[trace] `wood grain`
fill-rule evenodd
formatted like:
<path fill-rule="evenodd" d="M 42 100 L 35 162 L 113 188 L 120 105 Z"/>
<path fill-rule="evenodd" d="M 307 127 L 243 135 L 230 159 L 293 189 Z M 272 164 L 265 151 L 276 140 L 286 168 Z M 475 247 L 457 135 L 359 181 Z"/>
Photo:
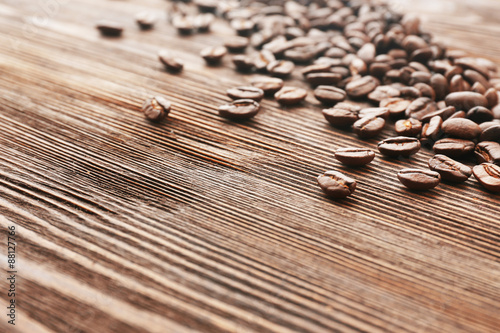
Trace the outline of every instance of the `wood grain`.
<path fill-rule="evenodd" d="M 0 149 L 0 206 L 1 244 L 6 244 L 7 226 L 16 225 L 18 236 L 17 326 L 13 327 L 1 319 L 0 332 L 453 332 L 497 332 L 500 325 L 500 197 L 484 191 L 473 178 L 461 185 L 443 184 L 431 192 L 417 193 L 403 189 L 395 175 L 399 169 L 410 166 L 425 167 L 432 153 L 425 149 L 409 161 L 379 158 L 363 169 L 347 169 L 333 159 L 333 149 L 350 146 L 373 147 L 380 139 L 392 135 L 392 127 L 373 140 L 359 141 L 352 133 L 336 130 L 326 123 L 312 94 L 301 107 L 282 108 L 274 100 L 263 100 L 261 114 L 245 124 L 222 120 L 217 114 L 217 106 L 227 101 L 225 89 L 251 81 L 252 75 L 235 74 L 228 58 L 221 68 L 207 68 L 197 53 L 205 46 L 220 44 L 229 33 L 224 21 L 215 23 L 214 33 L 179 38 L 163 17 L 155 31 L 140 32 L 132 19 L 137 11 L 153 8 L 166 15 L 167 2 L 150 0 L 109 1 L 81 0 L 52 2 L 52 6 L 28 0 L 4 0 L 0 6 Z M 452 1 L 397 2 L 401 10 L 421 12 L 425 28 L 460 49 L 500 62 L 500 27 L 492 11 L 500 11 L 499 1 L 453 2 Z M 359 181 L 355 195 L 339 203 L 326 199 L 318 188 L 314 177 L 330 168 L 342 170 Z M 159 93 L 171 100 L 174 107 L 167 121 L 159 126 L 146 122 L 139 111 L 144 98 Z M 159 48 L 168 48 L 185 60 L 185 70 L 177 76 L 165 72 L 155 57 Z M 100 18 L 116 19 L 127 27 L 122 39 L 100 38 L 93 25 Z M 4 277 L 0 281 L 2 305 L 8 302 Z M 297 72 L 287 84 L 304 86 Z M 2 245 L 1 266 L 6 264 L 6 246 Z"/>

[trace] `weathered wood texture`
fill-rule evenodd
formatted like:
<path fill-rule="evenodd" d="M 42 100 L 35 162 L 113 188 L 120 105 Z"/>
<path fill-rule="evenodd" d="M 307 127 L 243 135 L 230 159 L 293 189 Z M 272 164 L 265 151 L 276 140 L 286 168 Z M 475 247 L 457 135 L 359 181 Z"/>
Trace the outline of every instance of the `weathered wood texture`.
<path fill-rule="evenodd" d="M 499 196 L 484 192 L 473 178 L 459 186 L 443 184 L 431 192 L 415 193 L 403 189 L 394 174 L 403 167 L 424 167 L 431 154 L 426 149 L 410 160 L 377 159 L 369 167 L 350 171 L 334 160 L 332 150 L 351 145 L 371 147 L 379 140 L 392 134 L 390 126 L 379 138 L 361 142 L 352 133 L 335 130 L 324 121 L 319 104 L 310 96 L 302 107 L 283 109 L 273 100 L 263 100 L 263 110 L 254 120 L 241 125 L 219 119 L 216 107 L 227 100 L 224 89 L 250 81 L 251 76 L 235 74 L 228 58 L 222 68 L 207 68 L 197 53 L 205 46 L 220 44 L 228 34 L 225 23 L 217 23 L 212 34 L 179 38 L 163 20 L 153 32 L 139 32 L 132 17 L 141 9 L 156 8 L 165 14 L 166 1 L 144 0 L 114 1 L 88 0 L 58 1 L 3 0 L 0 6 L 0 184 L 1 266 L 6 266 L 6 227 L 15 224 L 18 234 L 17 326 L 11 328 L 3 314 L 0 323 L 1 332 L 370 332 L 498 332 L 500 325 L 500 231 Z M 456 1 L 398 2 L 402 9 L 424 13 L 424 27 L 455 46 L 500 62 L 499 1 L 471 1 L 469 5 Z M 315 176 L 330 168 L 343 170 L 360 181 L 355 195 L 341 203 L 326 199 L 316 185 Z M 173 110 L 164 125 L 151 125 L 139 112 L 143 99 L 153 94 L 163 94 L 173 102 Z M 185 71 L 177 76 L 165 72 L 155 58 L 159 48 L 169 48 L 185 60 Z M 101 18 L 112 18 L 127 26 L 123 39 L 100 38 L 93 24 Z M 0 280 L 2 307 L 7 303 L 5 272 Z M 290 82 L 300 85 L 298 72 Z"/>

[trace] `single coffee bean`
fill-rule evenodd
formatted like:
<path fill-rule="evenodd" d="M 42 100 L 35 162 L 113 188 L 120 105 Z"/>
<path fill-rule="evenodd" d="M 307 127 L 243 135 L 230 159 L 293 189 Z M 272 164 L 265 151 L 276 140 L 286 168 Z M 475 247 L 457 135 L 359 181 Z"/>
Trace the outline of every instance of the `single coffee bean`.
<path fill-rule="evenodd" d="M 391 66 L 389 64 L 385 63 L 376 62 L 371 64 L 370 63 L 369 69 L 368 71 L 370 75 L 375 77 L 379 79 L 383 78 L 386 74 L 388 72 L 391 70 Z"/>
<path fill-rule="evenodd" d="M 215 13 L 218 7 L 218 1 L 216 0 L 195 0 L 194 2 L 198 8 L 199 12 L 206 13 Z"/>
<path fill-rule="evenodd" d="M 295 63 L 300 63 L 305 64 L 310 62 L 315 58 L 316 54 L 316 50 L 315 50 L 314 46 L 306 46 L 304 47 L 297 47 L 289 49 L 284 52 L 284 57 L 289 60 Z"/>
<path fill-rule="evenodd" d="M 220 64 L 220 63 L 222 59 L 227 53 L 227 49 L 223 46 L 216 46 L 214 47 L 208 47 L 203 49 L 200 54 L 203 59 L 210 65 L 215 65 Z"/>
<path fill-rule="evenodd" d="M 196 29 L 198 29 L 198 32 L 203 33 L 210 31 L 211 24 L 212 24 L 215 18 L 213 14 L 209 13 L 204 13 L 206 14 L 202 14 L 196 15 L 193 19 L 193 24 Z"/>
<path fill-rule="evenodd" d="M 335 151 L 335 156 L 337 160 L 346 165 L 354 167 L 358 167 L 363 166 L 372 162 L 376 154 L 371 150 L 367 148 L 340 148 Z"/>
<path fill-rule="evenodd" d="M 381 83 L 375 77 L 369 76 L 366 76 L 353 80 L 346 85 L 346 91 L 348 95 L 352 98 L 361 98 L 365 97 L 377 87 Z"/>
<path fill-rule="evenodd" d="M 472 85 L 477 82 L 481 83 L 484 87 L 491 88 L 491 85 L 486 78 L 479 73 L 473 70 L 464 70 L 463 76 L 465 80 L 466 80 Z M 484 95 L 484 92 L 480 93 Z"/>
<path fill-rule="evenodd" d="M 241 87 L 232 88 L 227 90 L 227 95 L 234 100 L 246 99 L 250 99 L 254 100 L 258 102 L 263 99 L 264 93 L 262 89 L 251 86 L 239 86 Z"/>
<path fill-rule="evenodd" d="M 405 112 L 406 118 L 414 118 L 420 120 L 428 114 L 433 112 L 437 110 L 437 104 L 428 97 L 420 97 L 413 101 L 408 107 Z"/>
<path fill-rule="evenodd" d="M 500 166 L 494 164 L 488 163 L 484 163 L 480 165 L 476 165 L 473 169 L 473 173 L 475 177 L 482 186 L 488 190 L 492 192 L 500 192 Z"/>
<path fill-rule="evenodd" d="M 177 30 L 179 34 L 184 35 L 188 35 L 193 33 L 195 28 L 194 22 L 194 18 L 192 16 L 184 15 L 175 15 L 172 20 L 172 24 Z"/>
<path fill-rule="evenodd" d="M 429 168 L 433 171 L 437 172 L 441 175 L 441 179 L 446 181 L 457 182 L 465 182 L 472 174 L 472 169 L 469 167 L 444 155 L 440 154 L 436 155 L 428 161 Z"/>
<path fill-rule="evenodd" d="M 500 125 L 500 120 L 496 119 L 494 119 L 494 120 L 486 122 L 479 124 L 480 127 L 483 132 L 489 128 L 495 126 Z M 481 140 L 484 141 L 496 141 L 494 140 Z"/>
<path fill-rule="evenodd" d="M 342 101 L 346 99 L 346 94 L 344 90 L 332 86 L 320 85 L 314 91 L 314 95 L 320 102 L 324 104 L 329 105 L 335 104 Z"/>
<path fill-rule="evenodd" d="M 382 141 L 378 143 L 378 149 L 380 153 L 386 156 L 392 157 L 396 157 L 401 156 L 408 157 L 415 154 L 419 151 L 421 146 L 420 142 L 417 138 L 400 136 L 400 137 L 389 138 Z"/>
<path fill-rule="evenodd" d="M 267 69 L 269 73 L 273 76 L 284 78 L 290 75 L 296 66 L 291 61 L 283 60 L 276 60 L 268 64 Z"/>
<path fill-rule="evenodd" d="M 100 31 L 101 35 L 109 37 L 119 37 L 121 36 L 124 29 L 121 25 L 115 22 L 106 20 L 102 20 L 97 23 L 96 28 Z"/>
<path fill-rule="evenodd" d="M 493 112 L 485 107 L 479 106 L 471 108 L 468 112 L 467 111 L 466 117 L 471 120 L 478 124 L 489 121 L 493 120 Z"/>
<path fill-rule="evenodd" d="M 301 102 L 305 99 L 307 95 L 307 91 L 305 89 L 294 87 L 283 87 L 282 89 L 275 93 L 275 98 L 280 104 L 288 106 L 293 105 L 295 105 Z"/>
<path fill-rule="evenodd" d="M 330 68 L 331 68 L 330 64 L 313 64 L 315 65 L 310 65 L 305 67 L 301 70 L 301 74 L 305 77 L 307 77 L 307 75 L 314 73 L 326 73 L 330 72 Z"/>
<path fill-rule="evenodd" d="M 454 158 L 459 158 L 467 155 L 474 151 L 475 146 L 474 142 L 468 140 L 448 138 L 439 140 L 434 144 L 433 149 L 436 154 L 443 154 L 449 157 Z"/>
<path fill-rule="evenodd" d="M 493 141 L 500 142 L 500 124 L 496 122 L 493 122 L 494 125 L 487 128 L 483 130 L 480 136 L 479 140 L 482 141 Z"/>
<path fill-rule="evenodd" d="M 448 135 L 452 137 L 464 139 L 469 140 L 477 138 L 481 133 L 481 129 L 479 125 L 468 119 L 462 118 L 456 118 L 454 119 L 448 119 L 442 123 L 442 128 L 443 132 Z"/>
<path fill-rule="evenodd" d="M 471 90 L 471 86 L 470 85 L 462 76 L 457 74 L 458 75 L 453 76 L 451 80 L 450 81 L 450 86 L 449 84 L 450 89 L 450 93 L 459 92 L 463 92 Z"/>
<path fill-rule="evenodd" d="M 455 60 L 454 64 L 464 69 L 468 69 L 473 70 L 479 73 L 487 79 L 489 79 L 489 69 L 479 63 L 478 62 L 475 58 L 467 57 L 462 57 L 460 58 Z"/>
<path fill-rule="evenodd" d="M 356 188 L 357 184 L 355 180 L 336 171 L 327 171 L 322 175 L 318 176 L 317 180 L 320 187 L 324 192 L 327 196 L 336 199 L 342 199 L 353 194 Z"/>
<path fill-rule="evenodd" d="M 248 38 L 238 36 L 234 36 L 225 40 L 224 45 L 230 53 L 243 53 L 247 47 L 249 43 L 249 42 Z"/>
<path fill-rule="evenodd" d="M 426 122 L 430 121 L 433 117 L 438 116 L 442 118 L 442 120 L 445 120 L 452 116 L 456 111 L 455 112 L 455 107 L 451 106 L 450 107 L 446 107 L 430 113 L 422 117 L 421 122 Z"/>
<path fill-rule="evenodd" d="M 410 119 L 402 119 L 398 120 L 395 124 L 395 130 L 398 135 L 402 136 L 411 137 L 415 137 L 419 135 L 421 133 L 422 129 L 422 124 L 419 120 L 412 118 L 408 118 Z"/>
<path fill-rule="evenodd" d="M 368 99 L 369 99 L 374 102 L 380 103 L 381 101 L 386 99 L 388 98 L 399 97 L 401 92 L 397 89 L 393 87 L 388 85 L 383 85 L 385 86 L 378 86 L 375 90 L 368 94 Z"/>
<path fill-rule="evenodd" d="M 408 168 L 410 169 L 404 169 L 399 172 L 397 176 L 401 183 L 411 190 L 429 190 L 435 187 L 440 183 L 441 177 L 439 173 L 434 171 L 426 170 L 414 169 Z"/>
<path fill-rule="evenodd" d="M 466 117 L 466 113 L 463 111 L 458 111 L 454 113 L 447 119 L 465 118 Z"/>
<path fill-rule="evenodd" d="M 155 13 L 146 11 L 142 11 L 144 12 L 139 12 L 136 16 L 136 22 L 139 26 L 141 30 L 149 30 L 153 28 L 157 20 L 157 17 Z"/>
<path fill-rule="evenodd" d="M 273 95 L 278 91 L 283 88 L 284 83 L 282 79 L 278 78 L 270 77 L 256 77 L 258 78 L 254 78 L 251 82 L 251 85 L 255 87 L 263 90 L 264 94 L 268 96 Z"/>
<path fill-rule="evenodd" d="M 157 96 L 156 97 L 150 98 L 145 101 L 142 107 L 142 111 L 146 119 L 156 122 L 161 122 L 169 113 L 171 109 L 171 103 L 164 98 L 165 97 Z"/>
<path fill-rule="evenodd" d="M 398 97 L 393 97 L 395 98 L 388 98 L 381 101 L 379 105 L 380 107 L 384 107 L 388 108 L 390 113 L 391 117 L 395 118 L 399 118 L 403 116 L 408 108 L 412 103 L 412 102 L 413 101 Z"/>
<path fill-rule="evenodd" d="M 172 56 L 169 51 L 165 50 L 160 50 L 158 54 L 158 57 L 160 61 L 165 67 L 166 70 L 173 72 L 178 72 L 182 70 L 184 65 L 182 61 Z"/>
<path fill-rule="evenodd" d="M 491 141 L 485 141 L 477 144 L 475 150 L 475 154 L 479 163 L 491 163 L 500 164 L 500 143 Z"/>
<path fill-rule="evenodd" d="M 417 83 L 413 86 L 420 91 L 422 97 L 427 97 L 431 99 L 431 100 L 435 100 L 436 99 L 436 95 L 434 90 L 430 85 L 423 83 Z"/>
<path fill-rule="evenodd" d="M 340 74 L 336 73 L 309 73 L 311 74 L 307 74 L 306 78 L 307 82 L 311 84 L 312 86 L 325 85 L 335 85 L 341 81 L 342 80 L 342 76 Z"/>
<path fill-rule="evenodd" d="M 491 88 L 487 90 L 484 95 L 488 102 L 488 107 L 491 108 L 495 107 L 499 102 L 497 91 L 495 88 Z"/>
<path fill-rule="evenodd" d="M 416 99 L 422 97 L 421 91 L 414 87 L 404 87 L 400 89 L 400 97 L 413 100 L 414 99 Z"/>
<path fill-rule="evenodd" d="M 259 103 L 251 99 L 239 99 L 241 100 L 236 100 L 231 103 L 220 106 L 218 110 L 219 111 L 219 115 L 225 118 L 233 120 L 244 120 L 249 119 L 255 116 L 259 112 L 260 108 Z"/>
<path fill-rule="evenodd" d="M 432 88 L 434 89 L 436 96 L 436 100 L 443 100 L 449 92 L 449 87 L 448 82 L 444 76 L 441 74 L 437 73 L 432 75 L 430 83 Z"/>
<path fill-rule="evenodd" d="M 240 71 L 241 72 L 247 72 L 251 71 L 254 67 L 254 63 L 252 58 L 248 56 L 244 55 L 235 55 L 237 56 L 233 56 L 232 61 L 235 66 L 236 70 Z"/>
<path fill-rule="evenodd" d="M 424 124 L 422 128 L 421 138 L 420 139 L 423 143 L 427 144 L 431 142 L 433 143 L 435 141 L 440 137 L 441 133 L 441 129 L 443 121 L 441 117 L 437 116 L 434 116 L 429 122 Z"/>
<path fill-rule="evenodd" d="M 390 117 L 390 113 L 388 108 L 380 107 L 376 107 L 374 108 L 366 108 L 362 109 L 359 113 L 359 117 L 361 118 L 374 116 L 383 118 L 386 120 Z"/>
<path fill-rule="evenodd" d="M 474 82 L 472 86 L 471 91 L 482 94 L 483 96 L 486 92 L 486 88 L 479 82 Z"/>
<path fill-rule="evenodd" d="M 324 109 L 322 112 L 325 118 L 328 122 L 334 126 L 339 127 L 346 127 L 350 126 L 356 122 L 359 118 L 359 112 L 361 109 L 361 107 L 354 105 L 346 103 L 338 103 L 334 108 Z"/>
<path fill-rule="evenodd" d="M 478 106 L 488 107 L 488 101 L 485 96 L 480 94 L 468 91 L 463 91 L 461 92 L 453 92 L 446 96 L 445 101 L 448 106 L 454 106 L 458 110 L 468 111 L 472 108 Z"/>
<path fill-rule="evenodd" d="M 257 70 L 260 71 L 267 71 L 267 66 L 272 62 L 276 60 L 276 59 L 273 53 L 267 50 L 262 50 L 254 55 L 254 64 Z"/>
<path fill-rule="evenodd" d="M 378 117 L 370 116 L 372 117 L 365 117 L 358 120 L 353 124 L 353 131 L 357 134 L 360 139 L 366 139 L 374 137 L 381 133 L 385 125 L 385 119 Z"/>

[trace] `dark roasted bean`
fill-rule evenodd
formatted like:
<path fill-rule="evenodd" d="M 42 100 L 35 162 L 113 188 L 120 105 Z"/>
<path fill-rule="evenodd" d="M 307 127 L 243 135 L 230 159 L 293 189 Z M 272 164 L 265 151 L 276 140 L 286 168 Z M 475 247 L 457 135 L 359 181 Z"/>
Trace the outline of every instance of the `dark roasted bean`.
<path fill-rule="evenodd" d="M 307 91 L 305 89 L 294 87 L 283 87 L 282 89 L 275 93 L 275 98 L 280 104 L 285 105 L 295 105 L 301 102 L 305 99 L 307 95 Z"/>
<path fill-rule="evenodd" d="M 432 75 L 430 82 L 431 87 L 435 90 L 436 100 L 443 100 L 449 92 L 449 89 L 448 82 L 444 76 L 441 74 L 437 73 Z"/>
<path fill-rule="evenodd" d="M 145 11 L 138 13 L 136 16 L 136 22 L 139 26 L 141 30 L 149 30 L 153 28 L 157 20 L 157 17 L 155 13 L 146 11 Z"/>
<path fill-rule="evenodd" d="M 268 64 L 267 69 L 270 74 L 277 77 L 283 78 L 289 76 L 292 72 L 294 70 L 295 66 L 292 61 L 282 60 L 276 60 Z"/>
<path fill-rule="evenodd" d="M 471 108 L 468 112 L 467 111 L 466 117 L 471 120 L 479 124 L 485 122 L 493 120 L 493 112 L 485 107 L 479 106 Z"/>
<path fill-rule="evenodd" d="M 385 86 L 380 86 L 376 87 L 374 91 L 370 92 L 368 95 L 368 97 L 371 101 L 379 103 L 383 100 L 388 98 L 399 97 L 400 95 L 400 91 L 392 86 L 384 85 Z"/>
<path fill-rule="evenodd" d="M 429 122 L 424 124 L 422 128 L 421 139 L 422 143 L 426 143 L 433 142 L 437 140 L 441 134 L 441 129 L 443 121 L 441 117 L 437 116 L 434 116 Z"/>
<path fill-rule="evenodd" d="M 414 87 L 404 87 L 400 89 L 400 97 L 410 99 L 416 99 L 422 97 L 421 91 Z"/>
<path fill-rule="evenodd" d="M 314 96 L 322 103 L 328 105 L 332 105 L 342 101 L 346 98 L 346 94 L 344 90 L 331 86 L 323 85 L 319 85 L 314 91 Z"/>
<path fill-rule="evenodd" d="M 380 84 L 378 80 L 371 76 L 366 76 L 353 80 L 346 85 L 346 91 L 349 96 L 353 98 L 360 98 L 365 97 L 371 92 Z"/>
<path fill-rule="evenodd" d="M 479 141 L 493 141 L 500 142 L 500 123 L 496 122 L 491 122 L 495 125 L 493 125 L 483 130 L 480 136 Z"/>
<path fill-rule="evenodd" d="M 253 59 L 248 56 L 244 55 L 235 55 L 237 56 L 233 56 L 232 61 L 238 71 L 243 72 L 247 72 L 251 71 L 254 67 L 254 64 Z"/>
<path fill-rule="evenodd" d="M 484 95 L 487 100 L 489 109 L 490 108 L 492 108 L 499 104 L 499 100 L 497 90 L 494 88 L 489 88 Z"/>
<path fill-rule="evenodd" d="M 227 49 L 223 46 L 217 46 L 213 47 L 208 47 L 203 49 L 200 54 L 203 59 L 210 65 L 215 65 L 220 63 L 223 58 L 227 53 Z"/>
<path fill-rule="evenodd" d="M 109 37 L 118 37 L 122 35 L 124 28 L 120 25 L 117 23 L 112 21 L 102 20 L 97 23 L 96 28 L 100 31 L 101 35 Z"/>
<path fill-rule="evenodd" d="M 455 158 L 459 158 L 469 154 L 474 150 L 475 146 L 474 142 L 468 140 L 448 138 L 446 138 L 438 141 L 434 144 L 433 149 L 435 153 L 439 154 L 443 154 L 450 157 Z"/>
<path fill-rule="evenodd" d="M 402 119 L 398 120 L 395 124 L 395 130 L 398 135 L 403 136 L 415 137 L 419 135 L 421 133 L 422 129 L 422 124 L 419 120 L 412 118 L 408 118 L 410 119 Z"/>
<path fill-rule="evenodd" d="M 472 174 L 472 169 L 469 167 L 444 155 L 438 154 L 429 160 L 428 163 L 430 169 L 437 172 L 441 175 L 441 179 L 446 181 L 457 182 L 465 182 Z"/>
<path fill-rule="evenodd" d="M 236 100 L 231 103 L 220 106 L 218 110 L 219 111 L 219 115 L 225 118 L 233 120 L 245 120 L 253 117 L 259 112 L 260 108 L 259 103 L 253 100 L 249 99 L 243 99 L 239 100 Z"/>
<path fill-rule="evenodd" d="M 146 119 L 156 122 L 161 122 L 169 113 L 171 109 L 171 103 L 164 98 L 160 96 L 155 96 L 157 97 L 150 98 L 145 101 L 142 107 L 142 111 Z"/>
<path fill-rule="evenodd" d="M 388 98 L 381 101 L 379 105 L 380 107 L 384 107 L 388 108 L 390 113 L 391 117 L 396 118 L 398 118 L 404 115 L 406 111 L 412 102 L 412 101 L 405 99 L 397 97 L 393 98 Z"/>
<path fill-rule="evenodd" d="M 434 171 L 427 170 L 413 169 L 402 169 L 397 175 L 398 178 L 403 185 L 412 190 L 429 190 L 435 187 L 440 183 L 441 177 L 439 173 Z"/>
<path fill-rule="evenodd" d="M 313 64 L 315 65 L 310 65 L 306 67 L 305 67 L 301 70 L 301 74 L 305 77 L 307 77 L 308 74 L 315 73 L 326 73 L 330 72 L 330 68 L 331 68 L 329 64 Z"/>
<path fill-rule="evenodd" d="M 282 79 L 278 78 L 270 77 L 257 77 L 252 80 L 251 85 L 258 88 L 263 90 L 264 94 L 268 96 L 273 95 L 282 88 L 283 88 L 284 83 Z"/>
<path fill-rule="evenodd" d="M 241 87 L 232 88 L 227 90 L 227 95 L 234 100 L 246 99 L 250 99 L 254 100 L 258 102 L 263 99 L 264 93 L 262 89 L 251 86 L 239 86 Z"/>
<path fill-rule="evenodd" d="M 491 163 L 500 164 L 500 143 L 491 141 L 484 141 L 477 144 L 475 150 L 475 154 L 479 163 Z"/>
<path fill-rule="evenodd" d="M 336 199 L 342 199 L 353 194 L 356 188 L 356 184 L 357 184 L 355 180 L 342 174 L 342 173 L 335 171 L 328 171 L 318 177 L 317 180 L 320 187 L 324 192 L 327 196 Z"/>
<path fill-rule="evenodd" d="M 482 131 L 479 125 L 468 119 L 462 118 L 456 118 L 454 119 L 448 119 L 442 123 L 442 128 L 443 132 L 448 135 L 452 137 L 464 139 L 469 140 L 477 138 L 481 133 Z"/>
<path fill-rule="evenodd" d="M 334 126 L 339 127 L 345 127 L 350 126 L 356 122 L 359 118 L 359 111 L 362 109 L 358 106 L 346 103 L 338 103 L 334 108 L 324 109 L 322 112 L 325 118 L 328 122 Z"/>
<path fill-rule="evenodd" d="M 230 53 L 243 53 L 247 47 L 249 43 L 249 42 L 248 38 L 236 36 L 232 36 L 225 40 L 224 45 Z"/>
<path fill-rule="evenodd" d="M 372 162 L 376 154 L 371 150 L 367 148 L 340 148 L 335 151 L 335 156 L 337 160 L 344 164 L 349 166 L 358 167 L 363 166 Z"/>
<path fill-rule="evenodd" d="M 359 113 L 359 117 L 361 118 L 374 116 L 375 117 L 380 117 L 385 119 L 385 120 L 389 119 L 390 113 L 388 108 L 380 107 L 376 107 L 374 108 L 366 108 L 362 109 Z"/>
<path fill-rule="evenodd" d="M 312 86 L 325 85 L 335 85 L 342 80 L 342 76 L 340 74 L 336 73 L 309 73 L 311 74 L 307 74 L 306 79 Z"/>
<path fill-rule="evenodd" d="M 366 139 L 374 137 L 381 133 L 385 125 L 385 120 L 379 117 L 375 117 L 365 117 L 358 120 L 353 124 L 353 131 L 357 134 L 360 139 Z"/>
<path fill-rule="evenodd" d="M 408 157 L 415 154 L 419 151 L 421 146 L 420 142 L 417 138 L 400 136 L 400 137 L 389 138 L 382 141 L 378 143 L 378 149 L 380 153 L 386 156 L 393 157 L 401 156 Z"/>
<path fill-rule="evenodd" d="M 458 110 L 468 111 L 472 108 L 476 106 L 480 106 L 487 107 L 488 105 L 488 100 L 482 95 L 477 93 L 466 91 L 461 92 L 454 92 L 448 95 L 445 100 L 448 106 L 454 106 Z"/>
<path fill-rule="evenodd" d="M 427 97 L 431 99 L 431 100 L 435 100 L 436 99 L 436 95 L 434 89 L 429 85 L 425 83 L 416 83 L 414 86 L 414 88 L 418 89 L 420 92 L 422 97 Z"/>
<path fill-rule="evenodd" d="M 449 107 L 446 107 L 428 114 L 422 117 L 421 121 L 424 122 L 428 122 L 432 118 L 435 116 L 438 116 L 445 120 L 452 116 L 455 112 L 455 108 L 452 106 Z"/>
<path fill-rule="evenodd" d="M 168 71 L 174 72 L 178 72 L 182 70 L 184 65 L 182 61 L 172 56 L 169 51 L 165 50 L 161 50 L 160 52 L 159 50 L 158 56 L 160 61 L 165 67 Z"/>
<path fill-rule="evenodd" d="M 473 173 L 475 177 L 482 186 L 488 190 L 494 192 L 500 192 L 500 166 L 494 164 L 488 163 L 484 163 L 473 168 Z"/>
<path fill-rule="evenodd" d="M 420 97 L 412 102 L 408 107 L 405 112 L 406 117 L 409 118 L 409 117 L 421 120 L 424 116 L 437 110 L 437 104 L 428 97 Z"/>
<path fill-rule="evenodd" d="M 482 94 L 483 96 L 486 92 L 486 88 L 479 82 L 474 82 L 472 86 L 471 91 Z"/>
<path fill-rule="evenodd" d="M 454 113 L 447 119 L 465 118 L 466 117 L 466 113 L 463 111 L 458 111 Z"/>

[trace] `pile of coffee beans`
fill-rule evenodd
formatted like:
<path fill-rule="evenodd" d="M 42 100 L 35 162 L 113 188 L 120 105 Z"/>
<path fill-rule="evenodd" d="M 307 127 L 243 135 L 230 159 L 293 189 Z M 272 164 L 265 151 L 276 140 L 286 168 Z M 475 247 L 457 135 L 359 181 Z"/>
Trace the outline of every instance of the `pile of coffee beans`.
<path fill-rule="evenodd" d="M 394 137 L 386 138 L 377 144 L 378 152 L 390 158 L 409 158 L 424 148 L 433 150 L 436 155 L 429 162 L 429 170 L 405 169 L 394 172 L 403 185 L 413 190 L 426 190 L 434 188 L 441 180 L 449 182 L 463 182 L 473 175 L 489 191 L 500 192 L 500 107 L 499 103 L 500 75 L 496 65 L 487 59 L 468 56 L 465 52 L 448 49 L 421 30 L 419 18 L 412 14 L 402 15 L 395 12 L 386 4 L 367 0 L 235 1 L 196 0 L 191 6 L 188 1 L 176 1 L 171 14 L 171 21 L 181 35 L 205 30 L 199 22 L 206 20 L 207 26 L 218 16 L 225 20 L 234 31 L 234 36 L 226 39 L 224 45 L 215 45 L 202 51 L 201 55 L 210 66 L 219 65 L 228 53 L 233 53 L 231 61 L 236 71 L 262 74 L 251 81 L 252 87 L 240 86 L 226 91 L 229 97 L 236 100 L 219 108 L 219 114 L 227 119 L 244 120 L 255 116 L 260 109 L 259 100 L 272 96 L 283 106 L 297 105 L 306 99 L 308 91 L 304 88 L 285 85 L 286 80 L 298 72 L 310 86 L 314 96 L 324 106 L 323 117 L 334 127 L 351 129 L 362 141 L 379 136 L 388 125 L 394 126 Z M 328 196 L 339 198 L 351 195 L 356 187 L 356 180 L 334 171 L 329 171 L 318 177 L 318 183 Z M 354 147 L 338 149 L 334 154 L 341 163 L 357 167 L 370 163 L 375 158 L 375 151 Z M 169 71 L 182 70 L 182 63 L 165 52 L 160 54 L 160 59 Z M 470 161 L 473 152 L 477 157 L 477 165 L 471 168 L 463 163 Z"/>

